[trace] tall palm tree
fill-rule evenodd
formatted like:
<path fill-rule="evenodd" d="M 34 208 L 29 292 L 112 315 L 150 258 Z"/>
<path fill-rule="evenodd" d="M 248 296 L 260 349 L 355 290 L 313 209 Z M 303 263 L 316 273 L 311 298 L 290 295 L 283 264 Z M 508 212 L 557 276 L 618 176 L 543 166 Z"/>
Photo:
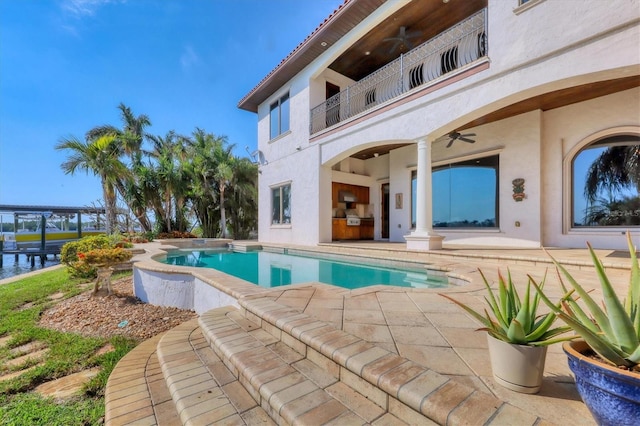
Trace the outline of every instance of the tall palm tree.
<path fill-rule="evenodd" d="M 227 238 L 226 204 L 225 193 L 230 182 L 234 174 L 234 169 L 237 163 L 236 159 L 232 154 L 233 144 L 226 146 L 226 138 L 219 138 L 215 143 L 213 149 L 213 157 L 215 168 L 213 171 L 213 177 L 218 187 L 220 215 L 220 220 L 221 238 Z"/>
<path fill-rule="evenodd" d="M 258 172 L 257 165 L 253 163 L 247 158 L 236 158 L 233 173 L 233 177 L 230 183 L 230 196 L 227 198 L 228 202 L 228 209 L 230 213 L 230 224 L 234 239 L 246 239 L 250 237 L 250 233 L 257 228 L 258 202 L 257 204 L 258 192 L 257 188 Z"/>
<path fill-rule="evenodd" d="M 174 227 L 181 231 L 186 230 L 186 221 L 184 217 L 186 192 L 186 182 L 184 178 L 184 168 L 186 161 L 186 157 L 183 152 L 182 139 L 176 135 L 174 131 L 169 131 L 164 137 L 151 135 L 147 136 L 152 145 L 149 155 L 153 161 L 153 167 L 158 188 L 158 192 L 149 196 L 158 200 L 153 203 L 156 211 L 156 217 L 162 222 L 161 227 L 163 231 L 171 232 Z"/>
<path fill-rule="evenodd" d="M 67 174 L 74 175 L 76 171 L 90 172 L 100 177 L 106 212 L 106 232 L 111 235 L 116 229 L 116 203 L 117 199 L 116 188 L 116 183 L 120 177 L 129 175 L 129 169 L 120 161 L 119 148 L 116 137 L 112 135 L 105 135 L 93 140 L 82 141 L 74 137 L 64 138 L 56 145 L 54 149 L 68 151 L 69 155 L 66 161 L 61 164 L 62 170 Z"/>
<path fill-rule="evenodd" d="M 141 166 L 143 153 L 141 148 L 145 135 L 145 128 L 151 125 L 150 119 L 144 114 L 136 116 L 132 113 L 131 109 L 122 103 L 117 106 L 120 111 L 122 125 L 121 129 L 111 125 L 104 125 L 95 127 L 89 130 L 86 135 L 87 140 L 92 140 L 109 135 L 115 137 L 118 146 L 119 154 L 128 156 L 131 162 L 131 169 L 135 171 Z M 136 217 L 144 231 L 152 231 L 152 226 L 147 214 L 147 203 L 139 189 L 140 185 L 136 181 L 136 173 L 127 175 L 128 182 L 123 178 L 119 179 L 115 185 L 118 191 Z"/>
<path fill-rule="evenodd" d="M 215 147 L 221 139 L 197 127 L 189 141 L 188 149 L 190 161 L 185 163 L 185 171 L 188 175 L 190 180 L 189 191 L 189 198 L 192 204 L 194 212 L 200 224 L 204 237 L 217 237 L 220 224 L 220 213 L 219 204 L 215 203 L 219 200 L 218 191 L 213 172 L 216 168 L 213 153 Z"/>

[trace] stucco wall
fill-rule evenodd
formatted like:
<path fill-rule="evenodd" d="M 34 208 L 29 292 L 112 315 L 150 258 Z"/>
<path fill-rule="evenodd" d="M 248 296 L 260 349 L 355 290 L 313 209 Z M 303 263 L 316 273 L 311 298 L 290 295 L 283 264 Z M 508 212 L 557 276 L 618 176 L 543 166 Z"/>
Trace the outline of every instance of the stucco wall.
<path fill-rule="evenodd" d="M 623 230 L 573 229 L 568 226 L 570 222 L 569 183 L 570 161 L 574 151 L 590 140 L 590 136 L 600 132 L 604 134 L 609 130 L 614 131 L 621 128 L 635 128 L 635 132 L 640 132 L 640 88 L 634 89 L 549 111 L 544 113 L 543 146 L 543 162 L 542 176 L 545 199 L 543 223 L 544 227 L 543 241 L 545 246 L 558 246 L 584 248 L 587 240 L 599 248 L 626 248 L 626 241 L 621 235 Z"/>
<path fill-rule="evenodd" d="M 489 68 L 433 92 L 401 104 L 383 105 L 371 116 L 309 142 L 309 109 L 322 101 L 326 80 L 343 85 L 350 81 L 326 68 L 344 49 L 398 7 L 387 4 L 322 55 L 259 107 L 258 146 L 267 162 L 261 165 L 259 200 L 259 239 L 266 242 L 313 244 L 330 239 L 330 192 L 333 164 L 366 147 L 396 142 L 412 142 L 421 137 L 437 138 L 474 119 L 511 104 L 538 94 L 586 83 L 639 74 L 640 59 L 638 19 L 640 14 L 635 0 L 597 1 L 579 2 L 546 0 L 520 14 L 513 13 L 516 1 L 489 1 Z M 549 245 L 583 246 L 584 236 L 573 233 L 562 235 L 562 150 L 558 150 L 559 140 L 563 140 L 565 150 L 591 132 L 624 121 L 626 125 L 638 123 L 638 112 L 613 101 L 594 100 L 599 106 L 583 103 L 550 112 L 536 111 L 473 129 L 478 135 L 473 146 L 455 145 L 449 150 L 436 143 L 432 149 L 435 162 L 475 155 L 483 150 L 500 150 L 500 230 L 469 233 L 465 231 L 442 231 L 450 242 L 528 246 Z M 363 169 L 371 178 L 372 193 L 378 194 L 380 184 L 388 178 L 390 185 L 390 241 L 401 241 L 410 230 L 410 169 L 416 162 L 415 145 L 366 162 Z M 271 186 L 288 182 L 292 183 L 292 225 L 271 226 Z M 288 90 L 291 97 L 291 131 L 269 141 L 269 105 Z M 526 199 L 520 203 L 513 202 L 511 181 L 517 177 L 525 178 Z M 623 102 L 637 106 L 638 93 L 634 90 Z M 380 236 L 379 199 L 376 203 L 376 237 Z M 403 209 L 395 209 L 396 193 L 403 194 Z M 611 240 L 610 235 L 596 236 L 602 248 Z"/>

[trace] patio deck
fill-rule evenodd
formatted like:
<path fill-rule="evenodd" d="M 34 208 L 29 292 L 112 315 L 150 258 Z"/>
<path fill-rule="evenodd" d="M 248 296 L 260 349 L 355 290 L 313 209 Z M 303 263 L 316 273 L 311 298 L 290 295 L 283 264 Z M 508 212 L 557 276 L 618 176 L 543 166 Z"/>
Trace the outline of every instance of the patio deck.
<path fill-rule="evenodd" d="M 398 386 L 396 397 L 388 397 L 378 415 L 364 419 L 361 408 L 349 406 L 349 401 L 358 406 L 356 396 L 341 400 L 351 410 L 348 418 L 342 405 L 333 418 L 335 424 L 342 424 L 336 419 L 361 419 L 360 423 L 383 424 L 412 424 L 433 422 L 443 424 L 508 424 L 512 425 L 567 424 L 591 425 L 595 423 L 578 395 L 560 345 L 551 346 L 548 353 L 543 386 L 539 395 L 526 395 L 510 391 L 496 384 L 491 375 L 485 332 L 474 332 L 478 324 L 459 308 L 437 293 L 446 292 L 477 307 L 482 306 L 485 292 L 479 277 L 478 267 L 494 282 L 498 270 L 509 270 L 519 287 L 526 285 L 528 274 L 540 281 L 548 271 L 546 289 L 553 298 L 561 295 L 557 277 L 547 255 L 541 250 L 462 248 L 447 246 L 442 251 L 421 253 L 404 250 L 404 244 L 373 242 L 325 243 L 313 249 L 354 256 L 369 256 L 384 259 L 422 261 L 470 284 L 445 289 L 417 289 L 377 286 L 352 291 L 317 283 L 288 286 L 251 293 L 239 298 L 241 319 L 239 323 L 251 333 L 267 330 L 309 358 L 330 354 L 337 365 L 337 378 L 347 380 L 356 393 L 367 395 L 367 389 L 359 389 L 360 378 L 349 377 L 354 368 L 379 387 Z M 275 416 L 259 395 L 250 395 L 246 392 L 220 393 L 235 408 L 222 417 L 216 403 L 198 413 L 198 421 L 189 416 L 189 407 L 168 404 L 168 397 L 183 398 L 174 390 L 157 391 L 159 387 L 176 380 L 169 368 L 162 367 L 165 379 L 161 381 L 156 357 L 167 350 L 154 343 L 136 349 L 120 362 L 109 380 L 106 399 L 106 424 L 111 425 L 138 424 L 202 424 L 227 421 L 236 424 L 251 424 L 258 419 L 266 422 L 265 412 L 281 423 L 320 424 L 303 420 L 314 417 L 288 417 L 287 404 Z M 174 351 L 169 359 L 174 366 L 194 362 L 193 353 L 206 347 L 198 333 L 208 334 L 201 316 L 201 323 L 184 327 L 167 338 L 174 342 Z M 599 296 L 599 285 L 587 251 L 580 249 L 550 249 L 550 253 L 564 264 L 585 287 L 594 289 L 596 300 Z M 612 250 L 596 250 L 620 293 L 628 284 L 628 254 Z M 224 345 L 227 338 L 222 337 L 217 350 L 218 361 L 203 361 L 205 366 L 223 364 L 237 377 L 219 385 L 219 389 L 246 381 L 255 365 L 245 363 L 237 371 L 226 361 L 240 356 Z M 415 375 L 436 373 L 439 385 L 428 391 L 408 387 L 407 370 L 398 365 L 408 366 Z M 301 320 L 298 314 L 310 318 L 315 327 L 298 330 L 291 320 Z M 142 385 L 113 388 L 124 381 Z M 316 330 L 303 345 L 305 331 Z M 339 346 L 346 335 L 351 346 Z M 328 382 L 326 392 L 330 393 L 334 382 Z M 272 399 L 281 389 L 267 395 Z M 233 288 L 236 280 L 229 280 L 228 285 Z M 333 361 L 326 369 L 335 369 Z M 353 351 L 361 344 L 362 351 Z"/>

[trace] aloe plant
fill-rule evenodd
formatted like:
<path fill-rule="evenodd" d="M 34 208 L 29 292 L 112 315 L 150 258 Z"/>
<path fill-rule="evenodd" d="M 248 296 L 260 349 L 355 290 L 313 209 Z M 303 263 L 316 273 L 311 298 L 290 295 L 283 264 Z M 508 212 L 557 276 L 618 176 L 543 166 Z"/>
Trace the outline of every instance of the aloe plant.
<path fill-rule="evenodd" d="M 557 317 L 553 311 L 545 315 L 537 315 L 540 298 L 539 292 L 535 293 L 532 300 L 530 294 L 531 285 L 533 281 L 530 276 L 522 301 L 512 281 L 510 270 L 508 270 L 506 281 L 502 273 L 498 272 L 498 291 L 496 296 L 486 277 L 480 269 L 481 276 L 489 294 L 485 299 L 493 315 L 493 318 L 485 308 L 483 315 L 462 303 L 445 294 L 440 294 L 461 307 L 485 326 L 477 330 L 485 330 L 495 338 L 509 343 L 534 346 L 543 346 L 570 339 L 570 337 L 556 337 L 570 330 L 570 327 L 559 327 L 550 329 Z M 544 287 L 544 278 L 539 287 Z"/>
<path fill-rule="evenodd" d="M 616 294 L 601 262 L 597 257 L 591 245 L 587 243 L 588 248 L 600 282 L 603 294 L 604 310 L 599 306 L 588 293 L 557 260 L 547 253 L 558 269 L 571 285 L 572 289 L 568 291 L 560 275 L 561 286 L 565 294 L 561 301 L 561 306 L 554 304 L 544 293 L 541 285 L 533 283 L 542 299 L 552 311 L 570 327 L 603 359 L 616 366 L 621 366 L 631 369 L 637 368 L 640 361 L 640 269 L 634 247 L 629 232 L 627 238 L 631 259 L 631 269 L 628 293 L 625 301 L 621 301 Z M 590 315 L 578 303 L 578 298 L 585 305 Z"/>

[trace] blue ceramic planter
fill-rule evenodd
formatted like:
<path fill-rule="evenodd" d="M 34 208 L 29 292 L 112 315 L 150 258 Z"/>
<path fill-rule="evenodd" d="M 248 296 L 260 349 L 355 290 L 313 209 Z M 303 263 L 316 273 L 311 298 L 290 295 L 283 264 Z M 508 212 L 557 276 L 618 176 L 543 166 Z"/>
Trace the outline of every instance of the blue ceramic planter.
<path fill-rule="evenodd" d="M 575 376 L 577 389 L 582 399 L 599 425 L 614 425 L 618 426 L 631 425 L 637 425 L 640 420 L 640 374 L 633 373 L 615 368 L 596 362 L 581 354 L 590 347 L 583 341 L 573 341 L 563 343 L 563 349 L 567 355 L 569 366 Z"/>

